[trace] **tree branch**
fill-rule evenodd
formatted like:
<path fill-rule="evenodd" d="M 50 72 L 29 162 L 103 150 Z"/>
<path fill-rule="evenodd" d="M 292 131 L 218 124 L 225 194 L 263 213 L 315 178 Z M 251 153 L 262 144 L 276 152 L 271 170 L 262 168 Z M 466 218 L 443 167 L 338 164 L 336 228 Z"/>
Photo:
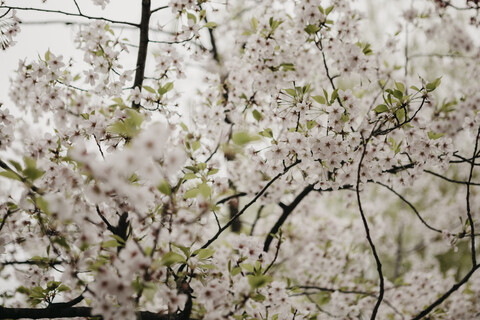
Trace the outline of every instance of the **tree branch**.
<path fill-rule="evenodd" d="M 412 319 L 413 320 L 419 320 L 426 316 L 427 315 L 436 307 L 440 305 L 444 301 L 453 293 L 459 289 L 462 285 L 466 283 L 473 274 L 480 266 L 480 265 L 475 265 L 465 276 L 465 277 L 455 284 L 445 293 L 436 300 L 430 305 Z"/>
<path fill-rule="evenodd" d="M 218 230 L 216 234 L 201 247 L 202 249 L 206 248 L 216 240 L 220 235 L 222 233 L 239 217 L 252 205 L 256 202 L 271 185 L 278 179 L 289 171 L 293 167 L 302 161 L 301 160 L 297 160 L 291 164 L 284 169 L 283 172 L 278 173 L 274 178 L 269 181 L 261 191 L 257 193 L 255 197 L 238 212 L 235 216 L 230 219 L 228 223 L 224 225 L 221 229 Z"/>
<path fill-rule="evenodd" d="M 0 319 L 34 319 L 51 318 L 49 319 L 60 318 L 89 317 L 94 316 L 102 318 L 101 315 L 91 315 L 92 308 L 88 307 L 77 307 L 55 308 L 8 308 L 0 307 Z M 171 320 L 180 319 L 180 315 L 176 314 L 160 314 L 147 311 L 138 311 L 136 315 L 137 320 Z"/>
<path fill-rule="evenodd" d="M 112 20 L 107 18 L 101 17 L 91 16 L 85 15 L 81 13 L 75 13 L 67 12 L 59 10 L 54 10 L 38 8 L 26 7 L 21 7 L 9 6 L 1 5 L 0 9 L 12 9 L 22 11 L 32 11 L 49 13 L 60 14 L 70 16 L 74 16 L 83 18 L 91 20 L 99 20 L 109 22 L 115 24 L 119 24 L 131 26 L 135 27 L 139 27 L 139 25 L 131 22 L 125 21 Z"/>
<path fill-rule="evenodd" d="M 473 171 L 475 167 L 475 156 L 477 152 L 478 147 L 478 143 L 480 135 L 480 128 L 478 128 L 476 137 L 474 150 L 472 158 L 473 159 L 470 166 L 470 170 L 468 178 L 467 186 L 466 199 L 467 215 L 470 226 L 471 236 L 471 251 L 472 263 L 472 267 L 476 266 L 476 258 L 475 237 L 475 228 L 474 223 L 471 212 L 470 203 L 470 188 L 471 182 L 473 175 Z"/>
<path fill-rule="evenodd" d="M 442 233 L 442 230 L 440 230 L 429 225 L 421 216 L 413 204 L 410 202 L 400 194 L 397 192 L 392 188 L 391 187 L 380 182 L 375 182 L 378 184 L 386 188 L 392 192 L 396 195 L 411 208 L 423 224 L 429 229 L 436 232 L 441 233 Z"/>
<path fill-rule="evenodd" d="M 451 179 L 439 174 L 429 170 L 426 169 L 422 171 L 433 175 L 449 182 L 450 182 L 458 184 L 463 184 L 468 186 L 466 187 L 473 186 L 480 186 L 480 183 L 476 183 L 472 182 L 463 181 Z M 471 180 L 471 177 L 470 178 Z"/>
<path fill-rule="evenodd" d="M 283 207 L 283 212 L 275 224 L 270 231 L 265 240 L 264 245 L 263 251 L 268 253 L 269 248 L 274 236 L 278 231 L 286 220 L 300 202 L 314 189 L 314 185 L 311 184 L 306 187 L 303 190 L 292 202 L 290 205 Z"/>
<path fill-rule="evenodd" d="M 375 305 L 371 316 L 371 320 L 375 319 L 380 305 L 383 299 L 384 293 L 384 281 L 381 262 L 376 251 L 375 246 L 371 238 L 368 223 L 364 214 L 361 201 L 360 192 L 360 180 L 362 163 L 366 152 L 367 144 L 372 135 L 375 130 L 373 130 L 369 138 L 364 142 L 363 147 L 364 148 L 358 165 L 356 187 L 357 203 L 366 233 L 366 236 L 371 249 L 374 256 L 377 267 L 377 271 L 380 279 L 379 289 L 379 293 L 377 301 Z"/>
<path fill-rule="evenodd" d="M 145 69 L 147 57 L 149 38 L 149 25 L 151 14 L 150 8 L 151 6 L 151 0 L 142 0 L 142 8 L 141 21 L 139 26 L 140 30 L 139 48 L 137 57 L 135 77 L 133 87 L 134 88 L 138 87 L 141 91 L 144 79 Z M 139 108 L 139 104 L 133 103 L 132 107 L 137 109 Z"/>

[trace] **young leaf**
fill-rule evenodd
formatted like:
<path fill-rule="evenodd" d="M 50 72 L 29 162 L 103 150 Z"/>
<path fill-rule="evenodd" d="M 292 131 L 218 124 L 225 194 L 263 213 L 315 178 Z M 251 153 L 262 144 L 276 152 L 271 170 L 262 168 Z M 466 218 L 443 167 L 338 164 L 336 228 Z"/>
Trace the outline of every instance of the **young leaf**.
<path fill-rule="evenodd" d="M 161 261 L 162 265 L 169 267 L 176 263 L 185 262 L 185 257 L 178 253 L 172 251 L 163 255 Z"/>

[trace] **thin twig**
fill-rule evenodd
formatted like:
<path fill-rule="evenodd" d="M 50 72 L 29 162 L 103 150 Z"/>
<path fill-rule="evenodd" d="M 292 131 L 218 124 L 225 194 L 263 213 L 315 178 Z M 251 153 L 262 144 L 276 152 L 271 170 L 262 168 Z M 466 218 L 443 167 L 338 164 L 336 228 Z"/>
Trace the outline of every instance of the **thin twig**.
<path fill-rule="evenodd" d="M 201 247 L 202 249 L 206 248 L 216 240 L 220 235 L 222 233 L 239 217 L 252 205 L 256 202 L 271 185 L 278 179 L 285 174 L 292 168 L 302 161 L 298 160 L 288 166 L 281 172 L 279 173 L 267 183 L 261 191 L 257 193 L 255 197 L 247 204 L 233 217 L 219 230 L 218 230 L 216 234 Z"/>
<path fill-rule="evenodd" d="M 442 179 L 452 183 L 461 184 L 469 186 L 480 186 L 480 183 L 478 183 L 463 181 L 451 179 L 439 174 L 429 170 L 425 169 L 424 172 L 431 174 Z"/>
<path fill-rule="evenodd" d="M 386 188 L 392 192 L 396 195 L 411 208 L 423 224 L 429 229 L 436 232 L 441 233 L 442 233 L 442 230 L 435 228 L 429 225 L 421 216 L 415 206 L 404 197 L 392 188 L 389 186 L 380 182 L 374 182 Z"/>
<path fill-rule="evenodd" d="M 4 6 L 0 6 L 0 8 L 7 9 L 12 9 L 22 11 L 32 11 L 49 13 L 60 14 L 70 16 L 74 16 L 88 19 L 93 20 L 99 20 L 109 22 L 115 24 L 119 24 L 131 26 L 139 28 L 138 24 L 126 21 L 121 21 L 113 20 L 106 18 L 102 17 L 90 16 L 82 14 L 76 13 L 67 12 L 58 10 L 54 10 L 38 8 L 28 7 L 22 7 L 8 6 L 2 5 Z"/>

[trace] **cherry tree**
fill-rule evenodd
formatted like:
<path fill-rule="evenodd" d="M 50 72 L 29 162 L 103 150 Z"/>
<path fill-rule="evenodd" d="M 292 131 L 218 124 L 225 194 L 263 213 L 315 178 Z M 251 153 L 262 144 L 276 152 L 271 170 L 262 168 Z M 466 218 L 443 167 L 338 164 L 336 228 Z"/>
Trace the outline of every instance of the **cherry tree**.
<path fill-rule="evenodd" d="M 207 0 L 136 1 L 142 16 L 138 22 L 109 19 L 101 11 L 119 4 L 105 0 L 93 0 L 99 15 L 88 15 L 84 8 L 89 1 L 70 0 L 66 9 L 52 9 L 40 3 L 37 7 L 19 7 L 13 0 L 0 3 L 0 42 L 4 51 L 13 46 L 29 12 L 47 14 L 74 27 L 77 59 L 49 49 L 35 57 L 21 57 L 8 89 L 10 99 L 0 104 L 0 280 L 13 284 L 0 289 L 0 319 L 41 318 L 166 319 L 474 319 L 480 316 L 480 265 L 477 258 L 480 146 L 480 90 L 479 1 L 430 0 L 381 2 L 328 0 L 211 1 Z"/>

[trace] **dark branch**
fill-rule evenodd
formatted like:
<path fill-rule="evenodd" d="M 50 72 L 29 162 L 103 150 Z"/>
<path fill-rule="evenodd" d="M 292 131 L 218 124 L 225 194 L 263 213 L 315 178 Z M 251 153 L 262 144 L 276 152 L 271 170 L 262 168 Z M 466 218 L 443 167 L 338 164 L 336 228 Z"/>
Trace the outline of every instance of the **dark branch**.
<path fill-rule="evenodd" d="M 411 320 L 419 320 L 421 319 L 430 313 L 435 308 L 445 301 L 450 295 L 459 289 L 462 285 L 466 283 L 469 279 L 480 266 L 480 265 L 475 265 L 465 276 L 465 277 L 455 284 L 445 293 L 436 300 Z"/>
<path fill-rule="evenodd" d="M 442 231 L 429 225 L 421 216 L 415 206 L 400 194 L 397 192 L 392 188 L 391 187 L 380 182 L 375 182 L 378 184 L 388 189 L 396 195 L 412 209 L 423 224 L 429 229 L 436 232 L 441 233 L 442 233 Z"/>
<path fill-rule="evenodd" d="M 245 196 L 248 194 L 244 192 L 240 192 L 240 193 L 235 194 L 222 199 L 218 201 L 217 201 L 216 205 L 221 204 L 227 202 L 232 199 Z"/>
<path fill-rule="evenodd" d="M 371 238 L 368 223 L 363 210 L 361 201 L 360 192 L 360 180 L 362 164 L 364 158 L 366 153 L 367 143 L 373 134 L 374 130 L 373 131 L 369 138 L 364 142 L 363 147 L 363 151 L 358 165 L 356 186 L 356 190 L 357 200 L 358 206 L 363 223 L 366 234 L 367 239 L 375 259 L 376 264 L 380 282 L 379 287 L 379 293 L 377 301 L 375 305 L 371 316 L 371 320 L 375 320 L 380 305 L 383 299 L 384 293 L 384 281 L 382 269 L 382 265 L 378 255 L 374 244 Z"/>
<path fill-rule="evenodd" d="M 431 174 L 442 179 L 453 183 L 467 185 L 467 187 L 470 186 L 480 186 L 480 183 L 476 183 L 472 182 L 463 181 L 451 179 L 439 174 L 429 170 L 424 170 L 424 172 Z"/>
<path fill-rule="evenodd" d="M 283 172 L 278 173 L 275 177 L 270 180 L 261 191 L 257 193 L 255 197 L 238 212 L 234 217 L 230 219 L 228 223 L 224 225 L 221 229 L 219 229 L 215 235 L 202 246 L 202 249 L 206 248 L 216 240 L 220 235 L 222 233 L 239 217 L 252 205 L 256 202 L 271 185 L 278 179 L 289 171 L 293 167 L 302 161 L 301 160 L 297 160 L 283 170 Z"/>
<path fill-rule="evenodd" d="M 474 223 L 471 212 L 470 203 L 470 188 L 471 182 L 473 175 L 473 171 L 475 167 L 475 156 L 477 152 L 478 147 L 478 143 L 480 135 L 480 127 L 477 131 L 474 150 L 472 158 L 473 159 L 470 166 L 470 170 L 468 178 L 467 186 L 466 199 L 467 215 L 470 226 L 471 236 L 471 251 L 472 263 L 472 267 L 476 266 L 476 258 L 475 237 L 475 232 Z"/>
<path fill-rule="evenodd" d="M 38 8 L 17 7 L 11 6 L 0 6 L 0 8 L 7 9 L 12 9 L 22 11 L 32 11 L 49 13 L 60 14 L 70 16 L 74 16 L 92 20 L 99 20 L 109 22 L 115 24 L 119 24 L 131 26 L 135 27 L 139 27 L 139 25 L 131 22 L 125 21 L 121 21 L 113 20 L 106 18 L 103 17 L 89 16 L 79 13 L 74 13 L 57 10 L 44 9 Z"/>
<path fill-rule="evenodd" d="M 156 8 L 151 10 L 150 14 L 151 13 L 152 14 L 158 11 L 168 8 L 168 6 L 163 6 Z"/>
<path fill-rule="evenodd" d="M 147 57 L 149 38 L 149 25 L 151 13 L 150 11 L 151 1 L 149 0 L 142 0 L 142 12 L 140 26 L 139 24 L 140 31 L 139 48 L 137 57 L 135 77 L 134 81 L 133 88 L 139 87 L 141 91 L 144 78 Z M 133 103 L 133 107 L 138 109 L 140 105 Z"/>
<path fill-rule="evenodd" d="M 92 308 L 88 307 L 78 307 L 56 308 L 8 308 L 0 307 L 0 319 L 35 319 L 50 318 L 48 319 L 61 318 L 90 317 L 93 316 L 103 318 L 99 315 L 91 315 Z M 136 317 L 139 320 L 171 320 L 180 319 L 178 314 L 160 314 L 147 311 L 137 312 Z"/>
<path fill-rule="evenodd" d="M 279 230 L 288 217 L 293 211 L 300 202 L 314 189 L 314 185 L 311 184 L 306 187 L 303 190 L 292 202 L 290 205 L 283 207 L 283 212 L 275 224 L 272 228 L 267 236 L 265 241 L 263 250 L 268 253 L 269 248 L 274 236 Z"/>

